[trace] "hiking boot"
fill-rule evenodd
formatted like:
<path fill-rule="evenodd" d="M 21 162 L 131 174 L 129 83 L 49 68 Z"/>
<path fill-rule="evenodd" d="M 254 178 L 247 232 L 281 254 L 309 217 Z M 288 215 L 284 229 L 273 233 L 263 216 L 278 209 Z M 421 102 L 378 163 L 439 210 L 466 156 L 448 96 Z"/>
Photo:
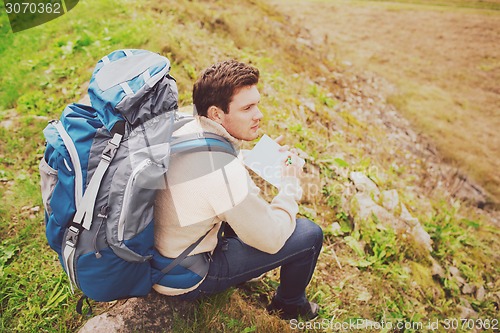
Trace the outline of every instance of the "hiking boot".
<path fill-rule="evenodd" d="M 272 314 L 277 314 L 281 318 L 286 320 L 295 319 L 301 319 L 307 321 L 311 320 L 318 316 L 319 308 L 318 304 L 313 302 L 309 302 L 299 305 L 287 305 L 277 300 L 273 297 L 272 301 L 266 308 L 268 312 Z"/>

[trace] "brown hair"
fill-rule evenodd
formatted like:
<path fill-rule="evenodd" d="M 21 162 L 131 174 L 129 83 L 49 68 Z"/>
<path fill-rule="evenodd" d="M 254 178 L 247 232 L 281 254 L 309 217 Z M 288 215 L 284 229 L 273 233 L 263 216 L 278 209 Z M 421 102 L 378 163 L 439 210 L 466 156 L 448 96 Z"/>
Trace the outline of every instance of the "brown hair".
<path fill-rule="evenodd" d="M 204 70 L 193 86 L 193 103 L 195 107 L 195 112 L 199 115 L 206 117 L 209 106 L 219 107 L 225 113 L 229 112 L 229 105 L 234 95 L 240 88 L 257 84 L 259 80 L 259 70 L 249 65 L 233 60 L 229 60 L 217 63 Z"/>

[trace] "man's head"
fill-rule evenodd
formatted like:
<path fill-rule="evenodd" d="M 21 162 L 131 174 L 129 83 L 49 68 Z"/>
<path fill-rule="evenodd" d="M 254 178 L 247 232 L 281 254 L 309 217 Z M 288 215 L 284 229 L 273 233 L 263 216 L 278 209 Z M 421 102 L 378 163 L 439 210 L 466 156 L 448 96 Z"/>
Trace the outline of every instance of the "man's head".
<path fill-rule="evenodd" d="M 194 85 L 193 90 L 193 102 L 198 115 L 207 117 L 222 125 L 229 133 L 236 138 L 249 141 L 254 139 L 258 136 L 257 132 L 262 115 L 257 105 L 260 100 L 260 95 L 256 86 L 259 79 L 259 73 L 258 69 L 243 63 L 238 62 L 234 60 L 230 60 L 215 64 L 205 70 L 200 76 Z"/>

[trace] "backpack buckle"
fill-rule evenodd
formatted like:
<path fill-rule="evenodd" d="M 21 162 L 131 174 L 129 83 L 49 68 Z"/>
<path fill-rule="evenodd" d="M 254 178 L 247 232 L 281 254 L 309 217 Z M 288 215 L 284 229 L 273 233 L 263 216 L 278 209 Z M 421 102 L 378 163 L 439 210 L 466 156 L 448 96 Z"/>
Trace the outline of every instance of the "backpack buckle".
<path fill-rule="evenodd" d="M 101 158 L 106 161 L 109 162 L 113 159 L 120 144 L 121 139 L 122 137 L 123 136 L 117 133 L 113 136 L 112 140 L 108 141 L 108 143 L 104 149 L 102 153 Z"/>
<path fill-rule="evenodd" d="M 109 141 L 107 145 L 103 151 L 101 157 L 104 160 L 108 162 L 111 162 L 116 152 L 117 148 L 117 146 L 113 145 L 111 141 Z"/>
<path fill-rule="evenodd" d="M 68 232 L 66 238 L 66 245 L 71 246 L 69 247 L 75 248 L 78 241 L 80 230 L 77 228 L 73 226 L 71 226 L 68 228 Z"/>

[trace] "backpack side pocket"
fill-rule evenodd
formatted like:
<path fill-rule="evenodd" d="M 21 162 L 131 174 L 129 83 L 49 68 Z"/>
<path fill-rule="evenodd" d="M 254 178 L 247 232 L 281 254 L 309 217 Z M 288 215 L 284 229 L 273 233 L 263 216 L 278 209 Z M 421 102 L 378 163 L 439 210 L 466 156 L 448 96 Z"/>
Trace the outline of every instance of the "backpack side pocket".
<path fill-rule="evenodd" d="M 41 191 L 43 204 L 48 217 L 52 214 L 52 209 L 50 203 L 55 186 L 58 180 L 58 175 L 56 170 L 50 166 L 43 157 L 40 162 L 39 167 L 41 182 Z"/>

